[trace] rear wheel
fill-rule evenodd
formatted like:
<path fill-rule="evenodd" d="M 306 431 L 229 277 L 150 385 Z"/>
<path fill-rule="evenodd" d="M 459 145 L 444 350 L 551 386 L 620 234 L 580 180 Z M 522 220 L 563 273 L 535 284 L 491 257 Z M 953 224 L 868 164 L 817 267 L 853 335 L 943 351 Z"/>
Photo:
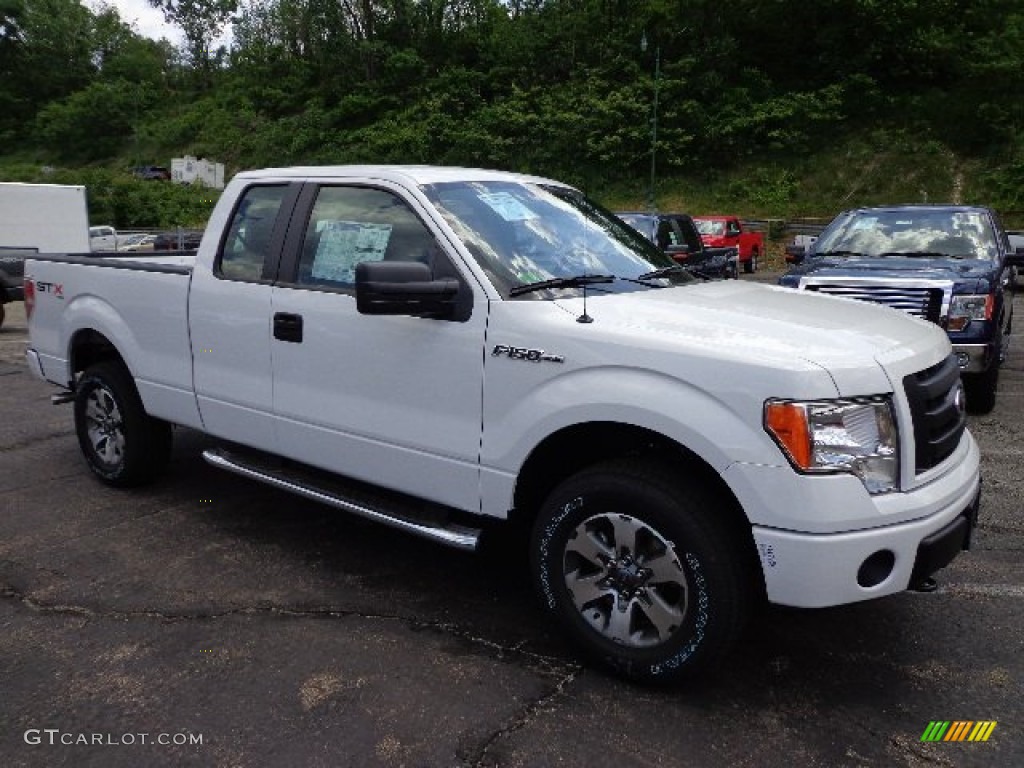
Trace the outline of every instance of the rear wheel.
<path fill-rule="evenodd" d="M 125 487 L 143 484 L 153 479 L 163 468 L 169 459 L 172 445 L 171 425 L 147 415 L 130 374 L 121 363 L 105 361 L 89 367 L 77 383 L 74 409 L 76 430 L 81 450 L 90 469 L 104 482 L 114 486 Z"/>
<path fill-rule="evenodd" d="M 758 268 L 759 253 L 757 249 L 753 249 L 751 253 L 750 259 L 744 262 L 744 273 L 751 274 L 756 272 Z"/>
<path fill-rule="evenodd" d="M 748 560 L 720 516 L 723 503 L 701 489 L 682 486 L 667 468 L 654 468 L 632 461 L 616 461 L 585 470 L 562 483 L 543 504 L 534 528 L 531 550 L 532 573 L 546 608 L 554 614 L 573 639 L 590 657 L 625 678 L 650 682 L 672 682 L 710 667 L 730 649 L 741 631 L 754 593 L 750 588 Z"/>

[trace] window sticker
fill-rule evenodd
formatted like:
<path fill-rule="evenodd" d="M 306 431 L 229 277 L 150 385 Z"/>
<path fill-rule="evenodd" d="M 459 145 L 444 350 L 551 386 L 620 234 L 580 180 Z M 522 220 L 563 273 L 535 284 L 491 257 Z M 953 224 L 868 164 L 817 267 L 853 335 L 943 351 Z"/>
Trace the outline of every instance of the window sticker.
<path fill-rule="evenodd" d="M 855 231 L 859 230 L 874 229 L 878 223 L 878 217 L 861 217 L 854 221 L 851 229 Z"/>
<path fill-rule="evenodd" d="M 342 283 L 354 283 L 355 266 L 362 262 L 383 260 L 392 231 L 392 225 L 341 221 L 317 222 L 317 228 L 320 237 L 311 272 L 313 278 Z"/>
<path fill-rule="evenodd" d="M 536 218 L 536 214 L 510 193 L 503 192 L 481 194 L 479 198 L 507 222 L 524 221 Z"/>

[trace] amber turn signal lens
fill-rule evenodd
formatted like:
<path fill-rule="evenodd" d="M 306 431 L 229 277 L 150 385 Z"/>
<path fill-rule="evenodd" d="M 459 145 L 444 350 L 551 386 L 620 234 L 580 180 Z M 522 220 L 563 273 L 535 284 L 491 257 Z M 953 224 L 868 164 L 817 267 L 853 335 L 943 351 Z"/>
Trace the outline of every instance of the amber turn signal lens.
<path fill-rule="evenodd" d="M 791 403 L 778 402 L 766 404 L 765 424 L 769 431 L 789 454 L 792 460 L 802 469 L 807 469 L 811 466 L 812 448 L 806 411 L 803 405 Z"/>

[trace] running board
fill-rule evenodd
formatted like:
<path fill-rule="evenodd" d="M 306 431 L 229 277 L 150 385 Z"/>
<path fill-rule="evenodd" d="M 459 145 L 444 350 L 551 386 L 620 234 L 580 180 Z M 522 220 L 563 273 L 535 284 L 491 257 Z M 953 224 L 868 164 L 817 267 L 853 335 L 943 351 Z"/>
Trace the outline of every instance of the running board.
<path fill-rule="evenodd" d="M 263 462 L 253 461 L 222 449 L 211 449 L 203 452 L 203 458 L 211 465 L 244 477 L 256 480 L 277 488 L 332 507 L 346 511 L 385 525 L 465 551 L 475 551 L 481 534 L 481 530 L 458 525 L 446 520 L 428 521 L 422 522 L 412 519 L 412 515 L 400 515 L 382 511 L 382 506 L 365 491 L 345 495 L 337 490 L 329 491 L 315 483 L 300 470 L 293 471 L 285 468 L 265 466 Z M 386 496 L 380 499 L 390 501 Z"/>

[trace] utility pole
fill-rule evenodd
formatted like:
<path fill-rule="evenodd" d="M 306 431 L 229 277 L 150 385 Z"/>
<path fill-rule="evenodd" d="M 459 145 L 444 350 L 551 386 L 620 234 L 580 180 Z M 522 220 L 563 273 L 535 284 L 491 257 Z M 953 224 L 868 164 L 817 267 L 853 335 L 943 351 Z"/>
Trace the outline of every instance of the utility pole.
<path fill-rule="evenodd" d="M 648 193 L 648 209 L 653 212 L 657 209 L 655 192 L 656 176 L 656 149 L 657 137 L 658 103 L 660 79 L 660 44 L 656 49 L 653 106 L 651 121 L 650 177 Z M 646 52 L 648 45 L 646 30 L 644 30 L 640 44 L 641 52 Z"/>

